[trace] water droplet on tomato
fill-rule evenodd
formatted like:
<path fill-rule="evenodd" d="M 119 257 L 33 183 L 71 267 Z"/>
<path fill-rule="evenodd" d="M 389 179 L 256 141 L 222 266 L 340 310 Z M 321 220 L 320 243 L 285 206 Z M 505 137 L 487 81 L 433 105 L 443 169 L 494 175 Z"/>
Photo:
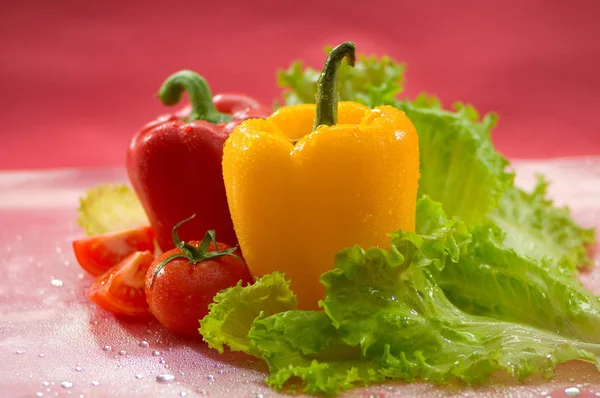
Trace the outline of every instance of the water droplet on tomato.
<path fill-rule="evenodd" d="M 112 347 L 108 345 L 106 345 L 103 347 L 103 351 L 108 352 L 110 352 L 112 349 Z"/>
<path fill-rule="evenodd" d="M 38 397 L 43 397 L 44 393 L 43 395 L 43 392 L 36 392 L 35 396 L 36 395 Z"/>
<path fill-rule="evenodd" d="M 92 381 L 91 384 L 93 386 L 97 386 L 101 384 L 97 381 Z"/>
<path fill-rule="evenodd" d="M 15 354 L 20 355 L 24 354 L 26 352 L 22 350 L 17 350 L 15 353 Z"/>
<path fill-rule="evenodd" d="M 128 353 L 124 350 L 121 350 L 117 353 L 122 356 L 123 356 L 127 354 Z"/>
<path fill-rule="evenodd" d="M 580 394 L 580 389 L 576 387 L 565 388 L 565 394 L 570 397 L 577 396 L 581 395 Z"/>
<path fill-rule="evenodd" d="M 140 342 L 139 342 L 138 346 L 143 348 L 147 348 L 149 345 L 148 341 L 144 340 Z"/>
<path fill-rule="evenodd" d="M 71 382 L 67 381 L 64 381 L 60 383 L 61 387 L 62 387 L 66 389 L 70 389 L 73 385 Z"/>
<path fill-rule="evenodd" d="M 137 379 L 142 379 L 143 377 L 144 376 L 140 374 L 136 374 L 135 377 Z"/>
<path fill-rule="evenodd" d="M 75 369 L 76 372 L 80 372 L 84 369 L 80 366 L 76 366 Z"/>
<path fill-rule="evenodd" d="M 160 354 L 160 352 L 155 350 L 155 351 L 152 352 L 152 355 L 155 356 L 159 356 Z"/>

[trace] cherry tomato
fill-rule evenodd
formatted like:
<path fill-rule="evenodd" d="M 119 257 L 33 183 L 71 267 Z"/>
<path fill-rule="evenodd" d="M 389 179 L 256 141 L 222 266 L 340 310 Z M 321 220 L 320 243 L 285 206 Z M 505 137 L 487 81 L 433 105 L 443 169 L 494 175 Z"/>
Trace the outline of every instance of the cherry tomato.
<path fill-rule="evenodd" d="M 174 230 L 174 240 L 176 248 L 166 252 L 157 257 L 146 274 L 145 292 L 150 311 L 166 328 L 177 334 L 192 336 L 199 336 L 199 322 L 208 312 L 208 307 L 213 301 L 214 296 L 221 290 L 235 285 L 241 280 L 243 284 L 252 283 L 252 278 L 247 267 L 239 255 L 235 253 L 236 249 L 217 242 L 213 231 L 208 231 L 203 241 L 180 242 Z"/>
<path fill-rule="evenodd" d="M 154 235 L 150 226 L 88 237 L 73 241 L 73 247 L 76 258 L 81 267 L 94 276 L 99 276 L 103 274 L 112 267 L 131 254 L 137 251 L 149 251 L 154 252 Z"/>
<path fill-rule="evenodd" d="M 87 295 L 89 299 L 101 308 L 112 313 L 136 317 L 144 317 L 149 315 L 148 305 L 146 300 L 144 289 L 145 278 L 147 271 L 154 259 L 153 254 L 149 251 L 138 251 L 131 254 L 101 276 L 97 278 L 87 290 Z"/>

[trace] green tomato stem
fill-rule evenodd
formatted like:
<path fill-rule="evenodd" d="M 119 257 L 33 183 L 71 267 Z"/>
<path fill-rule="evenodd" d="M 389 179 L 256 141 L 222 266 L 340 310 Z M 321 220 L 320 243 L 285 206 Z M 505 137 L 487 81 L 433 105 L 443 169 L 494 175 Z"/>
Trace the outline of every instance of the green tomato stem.
<path fill-rule="evenodd" d="M 242 259 L 234 253 L 237 248 L 237 246 L 221 250 L 219 249 L 215 231 L 211 230 L 207 231 L 202 241 L 198 247 L 181 240 L 178 235 L 177 230 L 181 225 L 193 219 L 196 215 L 195 214 L 190 217 L 178 223 L 173 227 L 172 236 L 175 247 L 181 252 L 176 252 L 169 256 L 158 265 L 153 273 L 152 279 L 150 285 L 150 290 L 153 287 L 156 277 L 167 264 L 173 260 L 179 258 L 186 259 L 189 263 L 193 265 L 206 260 L 213 259 L 228 255 L 234 257 L 243 263 Z M 213 243 L 214 251 L 209 250 L 210 243 Z"/>

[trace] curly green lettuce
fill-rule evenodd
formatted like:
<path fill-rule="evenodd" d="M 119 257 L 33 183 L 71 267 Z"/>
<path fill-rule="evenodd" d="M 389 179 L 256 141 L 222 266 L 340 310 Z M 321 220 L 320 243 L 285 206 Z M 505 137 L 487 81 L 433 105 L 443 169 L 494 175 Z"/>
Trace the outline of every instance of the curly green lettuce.
<path fill-rule="evenodd" d="M 586 327 L 599 324 L 600 314 L 593 312 L 583 321 L 578 310 L 592 296 L 576 286 L 566 286 L 567 292 L 554 288 L 555 279 L 542 279 L 529 287 L 529 291 L 515 289 L 510 295 L 499 295 L 498 304 L 522 305 L 525 312 L 531 308 L 526 302 L 531 295 L 546 294 L 549 301 L 563 300 L 566 293 L 572 301 L 561 316 L 573 325 L 572 333 L 563 336 L 548 323 L 532 324 L 513 318 L 506 320 L 466 312 L 449 300 L 438 281 L 438 274 L 457 269 L 465 257 L 465 264 L 472 264 L 475 255 L 480 256 L 478 265 L 491 275 L 488 279 L 481 277 L 472 283 L 480 296 L 485 291 L 497 292 L 493 258 L 498 254 L 475 249 L 482 236 L 469 233 L 463 222 L 445 215 L 440 204 L 424 197 L 417 205 L 417 232 L 394 232 L 389 249 L 352 247 L 341 251 L 335 256 L 335 268 L 322 275 L 321 282 L 326 286 L 326 296 L 322 303 L 323 311 L 280 310 L 268 316 L 263 305 L 270 300 L 255 300 L 250 293 L 246 299 L 240 300 L 240 286 L 220 292 L 219 300 L 204 319 L 200 331 L 209 345 L 231 344 L 265 361 L 269 367 L 268 384 L 280 390 L 299 378 L 304 392 L 334 394 L 357 385 L 392 379 L 411 381 L 419 379 L 437 383 L 457 379 L 469 384 L 483 383 L 495 370 L 504 370 L 521 380 L 537 372 L 549 377 L 557 364 L 574 359 L 591 362 L 599 366 L 600 343 L 585 335 Z M 249 329 L 245 313 L 238 313 L 243 322 L 232 317 L 220 328 L 207 328 L 203 325 L 219 325 L 222 304 L 225 312 L 230 311 L 227 296 L 256 315 Z M 265 298 L 273 288 L 273 275 L 257 280 L 254 288 Z M 290 286 L 277 274 L 277 296 L 289 297 L 285 292 Z M 518 282 L 527 284 L 528 273 L 522 273 Z M 247 333 L 243 345 L 238 345 L 239 337 Z M 239 329 L 235 334 L 230 331 L 235 324 Z M 537 317 L 535 308 L 530 315 Z"/>

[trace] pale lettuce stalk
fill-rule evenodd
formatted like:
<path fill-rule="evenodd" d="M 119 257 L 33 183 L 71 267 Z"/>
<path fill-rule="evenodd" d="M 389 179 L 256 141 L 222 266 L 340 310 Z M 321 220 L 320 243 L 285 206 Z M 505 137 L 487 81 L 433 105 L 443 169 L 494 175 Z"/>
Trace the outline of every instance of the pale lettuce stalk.
<path fill-rule="evenodd" d="M 135 193 L 129 186 L 122 184 L 106 184 L 89 189 L 80 200 L 80 205 L 78 209 L 78 224 L 84 228 L 88 236 L 96 235 L 130 229 L 149 225 L 148 219 L 144 210 Z"/>

